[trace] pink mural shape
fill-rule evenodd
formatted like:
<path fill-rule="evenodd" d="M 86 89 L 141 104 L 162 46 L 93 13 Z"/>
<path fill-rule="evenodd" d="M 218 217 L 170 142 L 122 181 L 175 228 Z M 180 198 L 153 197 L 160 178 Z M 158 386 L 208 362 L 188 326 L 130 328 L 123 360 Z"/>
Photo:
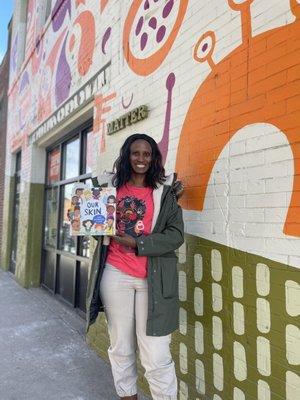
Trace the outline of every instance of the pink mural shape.
<path fill-rule="evenodd" d="M 27 14 L 26 35 L 25 57 L 31 53 L 34 49 L 35 45 L 35 41 L 37 32 L 37 23 L 39 11 L 39 8 L 37 4 L 36 5 L 36 0 L 29 0 L 27 6 Z"/>
<path fill-rule="evenodd" d="M 32 75 L 36 75 L 40 66 L 43 55 L 44 44 L 43 39 L 39 38 L 38 39 L 36 45 L 35 50 L 32 55 L 31 59 L 31 63 Z"/>
<path fill-rule="evenodd" d="M 52 25 L 54 32 L 58 31 L 62 26 L 66 17 L 67 13 L 69 13 L 69 17 L 71 17 L 71 0 L 56 0 L 56 2 L 53 8 L 52 13 Z"/>
<path fill-rule="evenodd" d="M 93 14 L 89 11 L 85 10 L 75 19 L 74 26 L 79 23 L 81 30 L 81 37 L 77 62 L 78 73 L 82 76 L 86 75 L 92 65 L 95 46 L 95 20 Z"/>
<path fill-rule="evenodd" d="M 106 7 L 109 0 L 100 0 L 100 12 L 102 13 Z"/>
<path fill-rule="evenodd" d="M 77 9 L 80 5 L 81 4 L 85 5 L 86 3 L 85 4 L 86 0 L 76 0 L 76 7 Z"/>
<path fill-rule="evenodd" d="M 164 165 L 167 157 L 169 143 L 170 123 L 171 119 L 172 99 L 172 94 L 176 79 L 174 73 L 170 73 L 167 78 L 166 83 L 166 88 L 168 92 L 167 103 L 166 111 L 165 116 L 165 121 L 163 135 L 162 139 L 158 144 L 160 151 L 161 151 Z"/>

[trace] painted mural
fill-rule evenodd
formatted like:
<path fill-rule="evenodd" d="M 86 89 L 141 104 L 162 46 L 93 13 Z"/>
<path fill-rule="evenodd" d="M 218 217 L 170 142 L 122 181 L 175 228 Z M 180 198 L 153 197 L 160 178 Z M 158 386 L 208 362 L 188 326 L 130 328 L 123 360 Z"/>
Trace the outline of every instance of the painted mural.
<path fill-rule="evenodd" d="M 176 357 L 181 400 L 295 400 L 300 397 L 300 331 L 299 326 L 300 304 L 300 80 L 300 3 L 295 0 L 271 0 L 213 0 L 209 2 L 194 0 L 138 0 L 121 2 L 114 0 L 53 0 L 51 16 L 47 26 L 39 31 L 37 22 L 38 12 L 36 0 L 31 0 L 30 6 L 33 11 L 28 24 L 27 62 L 18 76 L 16 62 L 16 51 L 19 34 L 16 30 L 12 39 L 9 132 L 13 151 L 21 146 L 26 152 L 28 135 L 45 120 L 104 65 L 111 61 L 110 81 L 94 99 L 94 121 L 92 155 L 94 169 L 109 169 L 125 136 L 134 132 L 137 127 L 131 127 L 124 133 L 107 136 L 106 124 L 127 111 L 148 101 L 151 117 L 139 123 L 140 131 L 150 132 L 159 144 L 167 171 L 176 169 L 186 188 L 182 201 L 185 219 L 186 242 L 179 251 L 180 311 L 180 329 L 173 339 L 173 352 Z M 104 331 L 100 323 L 91 329 L 91 341 L 96 346 Z"/>
<path fill-rule="evenodd" d="M 14 131 L 9 132 L 14 143 L 26 142 L 26 137 L 72 95 L 77 87 L 82 85 L 96 72 L 94 59 L 97 55 L 97 65 L 104 65 L 110 57 L 108 50 L 112 19 L 108 19 L 104 13 L 108 2 L 103 1 L 99 2 L 99 12 L 97 13 L 87 7 L 86 1 L 57 0 L 52 2 L 52 8 L 51 17 L 46 25 L 39 28 L 40 14 L 41 10 L 37 0 L 29 1 L 24 67 L 21 71 L 21 77 L 17 68 L 16 61 L 11 64 L 10 78 L 11 120 L 18 121 L 18 125 L 10 124 Z M 11 53 L 12 60 L 16 59 L 18 32 L 15 31 Z M 102 43 L 102 52 L 96 52 L 96 24 L 98 28 L 98 35 L 103 36 Z M 13 145 L 13 151 L 17 146 Z"/>

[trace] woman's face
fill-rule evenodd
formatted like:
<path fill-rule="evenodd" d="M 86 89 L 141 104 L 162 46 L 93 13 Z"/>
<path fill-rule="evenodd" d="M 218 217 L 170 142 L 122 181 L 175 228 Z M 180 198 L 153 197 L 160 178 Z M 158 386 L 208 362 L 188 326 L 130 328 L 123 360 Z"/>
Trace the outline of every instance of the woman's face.
<path fill-rule="evenodd" d="M 136 173 L 145 175 L 150 167 L 152 158 L 152 150 L 150 145 L 147 141 L 140 139 L 133 142 L 130 147 L 130 162 L 132 170 Z"/>

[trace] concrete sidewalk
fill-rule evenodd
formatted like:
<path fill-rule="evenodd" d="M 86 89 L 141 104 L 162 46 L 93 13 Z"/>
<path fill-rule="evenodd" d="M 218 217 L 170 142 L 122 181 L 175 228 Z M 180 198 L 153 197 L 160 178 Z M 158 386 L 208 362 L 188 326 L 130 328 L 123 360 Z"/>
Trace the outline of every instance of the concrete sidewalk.
<path fill-rule="evenodd" d="M 12 274 L 0 270 L 0 400 L 113 400 L 118 399 L 114 391 L 113 383 L 109 365 L 97 356 L 87 345 L 85 341 L 84 331 L 85 323 L 72 309 L 63 304 L 42 288 L 24 289 L 16 283 Z M 140 400 L 150 399 L 141 395 Z"/>

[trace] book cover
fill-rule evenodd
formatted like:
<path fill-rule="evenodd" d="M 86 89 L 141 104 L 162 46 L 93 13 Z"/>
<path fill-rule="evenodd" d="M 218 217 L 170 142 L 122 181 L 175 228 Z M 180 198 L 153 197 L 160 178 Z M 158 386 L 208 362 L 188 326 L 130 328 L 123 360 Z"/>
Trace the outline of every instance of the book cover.
<path fill-rule="evenodd" d="M 71 235 L 84 236 L 91 236 L 104 235 L 113 236 L 116 232 L 116 189 L 112 187 L 91 187 L 84 184 L 78 183 L 73 186 L 72 195 L 71 206 L 68 212 L 68 216 L 70 223 L 70 231 Z"/>

